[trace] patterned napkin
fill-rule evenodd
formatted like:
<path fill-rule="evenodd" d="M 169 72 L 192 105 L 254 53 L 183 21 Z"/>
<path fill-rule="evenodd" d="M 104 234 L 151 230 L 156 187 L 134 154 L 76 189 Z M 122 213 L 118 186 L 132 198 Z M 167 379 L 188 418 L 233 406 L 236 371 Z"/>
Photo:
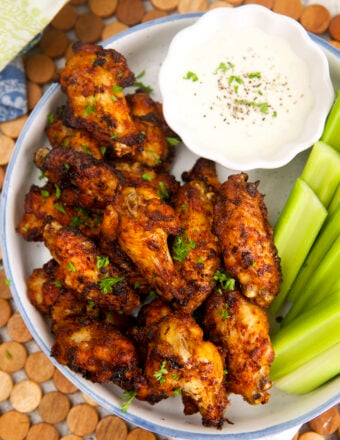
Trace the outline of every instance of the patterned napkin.
<path fill-rule="evenodd" d="M 67 0 L 0 0 L 0 39 L 1 43 L 0 58 L 0 122 L 6 120 L 17 118 L 26 112 L 26 86 L 23 66 L 21 60 L 18 56 L 25 48 L 29 47 L 32 41 L 36 42 L 37 37 L 63 6 L 66 4 Z"/>

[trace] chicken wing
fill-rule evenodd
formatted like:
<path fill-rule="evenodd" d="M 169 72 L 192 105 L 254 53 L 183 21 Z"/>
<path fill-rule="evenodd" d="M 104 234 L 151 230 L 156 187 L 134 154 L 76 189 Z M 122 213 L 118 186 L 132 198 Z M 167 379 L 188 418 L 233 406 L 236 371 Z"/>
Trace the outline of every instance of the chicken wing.
<path fill-rule="evenodd" d="M 49 181 L 58 185 L 63 190 L 72 189 L 77 195 L 74 200 L 68 203 L 82 206 L 89 209 L 94 208 L 104 208 L 106 204 L 113 199 L 119 180 L 114 170 L 108 164 L 101 160 L 98 160 L 88 154 L 79 152 L 69 148 L 58 147 L 51 150 L 44 148 L 38 149 L 35 155 L 35 164 L 42 170 Z"/>
<path fill-rule="evenodd" d="M 223 290 L 219 289 L 210 295 L 205 304 L 204 319 L 204 327 L 210 340 L 220 347 L 225 354 L 227 374 L 226 385 L 228 392 L 239 394 L 250 404 L 265 404 L 270 397 L 269 390 L 271 386 L 270 375 L 270 365 L 274 359 L 274 354 L 269 335 L 269 326 L 266 314 L 259 306 L 250 302 L 238 290 Z"/>
<path fill-rule="evenodd" d="M 229 176 L 227 181 L 222 184 L 218 194 L 218 198 L 215 206 L 213 222 L 215 232 L 219 239 L 223 254 L 223 259 L 226 271 L 239 281 L 243 294 L 262 307 L 268 307 L 270 303 L 277 294 L 279 290 L 281 279 L 280 261 L 273 240 L 273 231 L 268 220 L 267 210 L 262 197 L 258 190 L 258 183 L 247 182 L 248 176 L 244 173 Z"/>
<path fill-rule="evenodd" d="M 139 305 L 139 297 L 135 290 L 129 287 L 124 276 L 112 265 L 107 256 L 101 254 L 94 242 L 87 238 L 76 229 L 69 227 L 64 227 L 54 220 L 50 220 L 45 226 L 43 232 L 44 243 L 60 266 L 60 270 L 63 275 L 62 282 L 66 287 L 73 290 L 81 298 L 86 302 L 91 301 L 97 304 L 101 307 L 107 307 L 107 309 L 129 313 Z"/>
<path fill-rule="evenodd" d="M 180 223 L 183 229 L 183 233 L 175 237 L 173 246 L 171 250 L 177 271 L 186 282 L 187 286 L 186 293 L 184 300 L 179 304 L 182 311 L 190 313 L 200 306 L 212 290 L 214 286 L 214 276 L 221 263 L 220 258 L 220 250 L 217 238 L 212 231 L 213 204 L 211 199 L 212 195 L 203 181 L 197 180 L 192 180 L 180 187 L 173 200 L 175 210 L 179 216 Z"/>
<path fill-rule="evenodd" d="M 135 79 L 134 75 L 128 67 L 125 57 L 113 49 L 105 49 L 98 45 L 77 43 L 73 47 L 74 55 L 70 57 L 65 66 L 60 73 L 59 80 L 62 90 L 67 94 L 69 107 L 65 109 L 69 115 L 68 119 L 69 125 L 79 128 L 84 128 L 94 136 L 100 142 L 111 145 L 117 157 L 133 153 L 139 147 L 142 137 L 134 122 L 122 88 L 133 85 Z"/>
<path fill-rule="evenodd" d="M 138 92 L 138 93 L 127 95 L 127 101 L 131 109 L 132 115 L 137 128 L 143 135 L 143 139 L 141 145 L 141 149 L 137 150 L 134 155 L 134 160 L 146 166 L 157 169 L 168 170 L 174 157 L 175 151 L 174 147 L 168 141 L 169 137 L 176 139 L 175 135 L 166 124 L 165 120 L 158 104 L 152 99 L 148 93 Z"/>
<path fill-rule="evenodd" d="M 131 259 L 148 282 L 153 285 L 160 296 L 170 301 L 174 299 L 180 300 L 183 295 L 184 282 L 176 271 L 168 246 L 168 235 L 180 234 L 181 230 L 177 215 L 171 206 L 167 204 L 155 190 L 150 185 L 140 185 L 135 187 L 131 186 L 123 186 L 117 193 L 110 213 L 111 217 L 112 230 L 116 232 L 116 236 L 121 247 Z"/>
<path fill-rule="evenodd" d="M 46 128 L 46 134 L 52 147 L 66 147 L 74 149 L 77 151 L 89 154 L 99 160 L 103 158 L 103 153 L 105 153 L 107 146 L 99 143 L 93 138 L 87 130 L 80 128 L 75 128 L 69 127 L 64 124 L 61 116 L 63 112 L 63 106 L 54 114 L 50 114 L 47 127 Z"/>
<path fill-rule="evenodd" d="M 221 428 L 225 420 L 224 413 L 229 402 L 224 384 L 225 376 L 223 361 L 219 352 L 215 345 L 208 341 L 203 341 L 203 331 L 190 315 L 177 312 L 176 313 L 164 316 L 148 328 L 148 334 L 147 357 L 144 370 L 144 374 L 151 388 L 155 389 L 159 393 L 165 396 L 173 396 L 181 393 L 183 397 L 187 397 L 194 402 L 202 417 L 202 423 L 206 426 L 213 426 Z"/>
<path fill-rule="evenodd" d="M 74 207 L 64 203 L 63 196 L 60 188 L 50 183 L 48 183 L 42 187 L 32 185 L 29 191 L 25 196 L 24 211 L 17 229 L 20 234 L 28 241 L 43 241 L 42 233 L 44 224 L 47 218 L 53 218 L 63 225 L 76 226 L 85 235 L 90 238 L 94 238 L 98 236 L 100 231 L 101 219 L 98 215 L 85 210 L 78 207 Z"/>

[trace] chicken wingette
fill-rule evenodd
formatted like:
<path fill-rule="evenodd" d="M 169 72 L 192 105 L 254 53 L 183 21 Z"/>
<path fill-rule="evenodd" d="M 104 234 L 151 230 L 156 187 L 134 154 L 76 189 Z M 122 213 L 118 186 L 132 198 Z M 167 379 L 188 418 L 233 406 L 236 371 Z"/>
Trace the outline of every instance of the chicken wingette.
<path fill-rule="evenodd" d="M 225 373 L 223 361 L 217 348 L 212 342 L 203 340 L 203 332 L 192 316 L 180 312 L 176 312 L 162 317 L 147 328 L 147 356 L 144 369 L 144 374 L 148 382 L 149 386 L 165 397 L 182 394 L 184 404 L 188 397 L 202 416 L 202 423 L 206 426 L 221 428 L 225 420 L 224 414 L 229 402 L 225 388 Z M 189 413 L 184 406 L 184 413 Z"/>
<path fill-rule="evenodd" d="M 60 266 L 59 273 L 62 273 L 62 282 L 66 287 L 75 291 L 80 298 L 87 302 L 91 301 L 100 306 L 108 309 L 126 313 L 131 313 L 133 309 L 139 305 L 139 297 L 135 290 L 128 285 L 125 278 L 111 262 L 107 256 L 101 254 L 100 251 L 94 242 L 86 237 L 77 229 L 70 227 L 64 227 L 54 220 L 50 220 L 45 226 L 43 232 L 44 243 Z"/>
<path fill-rule="evenodd" d="M 105 215 L 110 215 L 112 228 L 121 247 L 131 259 L 145 278 L 155 289 L 160 296 L 170 301 L 175 299 L 180 301 L 183 296 L 184 282 L 177 272 L 168 247 L 168 236 L 181 233 L 181 229 L 178 217 L 173 208 L 162 199 L 161 195 L 147 184 L 134 186 L 123 186 L 118 190 L 110 213 L 107 208 L 104 215 L 104 222 L 108 221 Z"/>
<path fill-rule="evenodd" d="M 77 43 L 73 47 L 74 54 L 68 60 L 65 66 L 61 71 L 59 77 L 60 84 L 68 99 L 68 106 L 65 110 L 68 123 L 76 128 L 84 128 L 94 136 L 98 141 L 110 145 L 114 153 L 118 157 L 133 153 L 140 145 L 142 137 L 134 122 L 123 91 L 124 87 L 133 85 L 135 78 L 128 66 L 125 57 L 113 49 L 105 49 L 98 45 Z"/>
<path fill-rule="evenodd" d="M 209 339 L 220 348 L 225 357 L 225 365 L 228 372 L 226 379 L 226 387 L 229 393 L 241 394 L 249 404 L 265 404 L 271 396 L 268 391 L 271 387 L 270 372 L 270 366 L 274 359 L 274 354 L 269 335 L 269 326 L 267 317 L 263 309 L 252 303 L 237 290 L 228 290 L 218 289 L 210 295 L 205 304 L 203 326 Z"/>
<path fill-rule="evenodd" d="M 221 185 L 215 205 L 213 221 L 214 230 L 219 240 L 223 255 L 223 259 L 226 271 L 239 282 L 244 295 L 252 300 L 261 307 L 268 307 L 279 290 L 281 279 L 280 262 L 273 239 L 273 230 L 269 223 L 267 211 L 262 194 L 258 190 L 258 183 L 247 182 L 248 176 L 244 173 L 230 175 L 228 180 Z"/>
<path fill-rule="evenodd" d="M 179 188 L 173 200 L 175 210 L 178 214 L 181 227 L 183 228 L 183 232 L 175 237 L 173 245 L 171 250 L 175 266 L 179 274 L 186 282 L 187 287 L 184 298 L 179 305 L 182 311 L 190 313 L 200 306 L 212 290 L 214 286 L 214 276 L 221 263 L 219 246 L 217 238 L 212 231 L 213 205 L 212 199 L 213 195 L 208 189 L 205 183 L 201 180 L 196 179 L 186 183 Z"/>

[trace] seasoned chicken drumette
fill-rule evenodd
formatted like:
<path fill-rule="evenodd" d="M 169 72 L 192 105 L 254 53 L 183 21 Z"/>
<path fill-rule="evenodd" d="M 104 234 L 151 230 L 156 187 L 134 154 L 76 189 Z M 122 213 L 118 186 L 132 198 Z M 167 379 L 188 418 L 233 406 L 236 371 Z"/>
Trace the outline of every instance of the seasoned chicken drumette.
<path fill-rule="evenodd" d="M 46 128 L 46 134 L 52 147 L 64 147 L 73 149 L 80 152 L 88 154 L 99 160 L 103 159 L 103 156 L 106 150 L 106 146 L 98 142 L 87 130 L 80 128 L 73 128 L 65 125 L 63 118 L 64 107 L 60 107 L 55 114 L 50 114 L 47 127 Z"/>
<path fill-rule="evenodd" d="M 35 163 L 37 166 L 51 182 L 58 185 L 63 191 L 63 196 L 68 205 L 82 206 L 89 209 L 94 208 L 104 208 L 113 198 L 117 187 L 119 183 L 119 179 L 112 167 L 103 161 L 96 159 L 88 154 L 79 152 L 69 148 L 58 147 L 51 150 L 44 148 L 38 149 L 35 155 Z"/>
<path fill-rule="evenodd" d="M 262 195 L 258 190 L 258 183 L 249 183 L 247 174 L 242 173 L 229 176 L 228 180 L 221 185 L 215 207 L 213 220 L 214 230 L 219 240 L 223 255 L 223 259 L 226 271 L 239 282 L 244 295 L 252 300 L 261 307 L 268 307 L 279 290 L 281 279 L 280 261 L 273 240 L 273 231 L 268 220 L 267 210 Z"/>
<path fill-rule="evenodd" d="M 250 404 L 263 404 L 267 402 L 270 396 L 268 391 L 271 387 L 270 374 L 270 366 L 274 359 L 274 354 L 269 335 L 269 326 L 267 316 L 261 308 L 247 299 L 237 290 L 224 290 L 218 289 L 211 294 L 205 303 L 204 318 L 204 328 L 209 339 L 219 347 L 225 356 L 225 363 L 227 371 L 226 385 L 228 392 L 239 394 Z"/>
<path fill-rule="evenodd" d="M 174 312 L 166 305 L 156 299 L 155 304 L 151 303 L 144 312 L 145 326 L 142 330 L 144 337 L 140 341 L 145 343 L 146 357 L 144 371 L 144 375 L 148 382 L 150 389 L 156 391 L 145 399 L 151 401 L 161 398 L 182 394 L 184 406 L 184 413 L 189 414 L 199 411 L 202 417 L 202 421 L 205 426 L 213 426 L 221 428 L 225 420 L 224 413 L 229 402 L 225 388 L 225 374 L 223 362 L 220 353 L 214 344 L 203 339 L 203 332 L 192 316 L 178 311 Z M 185 404 L 190 402 L 190 408 Z"/>
<path fill-rule="evenodd" d="M 97 213 L 93 213 L 76 206 L 71 206 L 63 202 L 63 195 L 60 187 L 51 183 L 48 183 L 41 188 L 36 185 L 32 185 L 29 191 L 25 196 L 24 211 L 17 229 L 20 234 L 28 241 L 42 241 L 43 226 L 48 218 L 53 218 L 64 226 L 76 226 L 85 235 L 90 238 L 98 237 L 101 224 L 101 217 Z"/>
<path fill-rule="evenodd" d="M 110 222 L 116 235 L 111 237 L 111 239 L 117 238 L 121 247 L 138 268 L 140 272 L 161 297 L 170 301 L 174 299 L 181 300 L 185 284 L 177 272 L 168 247 L 168 235 L 175 235 L 181 232 L 178 216 L 170 205 L 165 202 L 152 186 L 146 184 L 134 186 L 123 186 L 118 190 L 113 204 L 108 206 L 104 214 L 104 223 Z"/>
<path fill-rule="evenodd" d="M 128 67 L 125 57 L 113 49 L 105 49 L 98 45 L 77 43 L 73 47 L 74 55 L 70 57 L 60 74 L 59 81 L 62 88 L 68 98 L 68 105 L 65 116 L 69 125 L 78 128 L 84 128 L 89 132 L 100 142 L 111 145 L 115 155 L 119 157 L 132 153 L 139 147 L 142 137 L 134 122 L 122 88 L 133 85 L 135 79 L 134 75 Z"/>
<path fill-rule="evenodd" d="M 59 273 L 62 273 L 62 282 L 68 289 L 72 289 L 81 298 L 86 302 L 91 301 L 100 306 L 108 309 L 126 313 L 131 313 L 133 309 L 139 305 L 139 297 L 135 290 L 128 285 L 125 278 L 110 261 L 107 256 L 101 254 L 95 243 L 86 237 L 77 229 L 70 227 L 63 227 L 56 220 L 52 220 L 46 223 L 43 232 L 44 243 L 60 266 Z"/>

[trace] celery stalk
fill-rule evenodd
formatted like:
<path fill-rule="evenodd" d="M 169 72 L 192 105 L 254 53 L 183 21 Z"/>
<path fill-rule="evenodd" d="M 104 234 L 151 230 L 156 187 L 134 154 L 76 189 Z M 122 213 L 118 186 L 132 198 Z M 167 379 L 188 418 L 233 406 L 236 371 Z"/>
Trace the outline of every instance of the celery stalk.
<path fill-rule="evenodd" d="M 340 205 L 340 184 L 338 184 L 337 188 L 330 203 L 328 207 L 328 214 L 331 215 Z"/>
<path fill-rule="evenodd" d="M 275 353 L 275 358 L 271 368 L 271 376 L 272 380 L 276 380 L 292 372 L 335 345 L 340 343 L 340 289 L 326 297 L 316 306 L 305 311 L 296 318 L 288 325 L 280 329 L 277 333 L 272 336 L 272 342 Z"/>
<path fill-rule="evenodd" d="M 332 214 L 328 216 L 320 232 L 298 274 L 288 294 L 288 299 L 293 302 L 308 289 L 308 285 L 309 281 L 317 271 L 319 266 L 327 252 L 332 246 L 340 234 L 340 204 L 337 209 Z"/>
<path fill-rule="evenodd" d="M 338 94 L 334 103 L 327 117 L 323 133 L 321 139 L 324 142 L 330 145 L 340 152 L 340 95 Z"/>
<path fill-rule="evenodd" d="M 340 181 L 340 154 L 335 149 L 323 142 L 319 141 L 314 144 L 314 145 L 304 167 L 304 168 L 300 177 L 308 184 L 318 197 L 325 207 L 327 208 L 333 196 Z"/>
<path fill-rule="evenodd" d="M 327 211 L 316 195 L 306 183 L 298 177 L 276 224 L 274 228 L 274 241 L 281 259 L 281 264 L 283 280 L 279 293 L 270 306 L 270 311 L 274 316 L 280 309 L 293 282 L 305 259 L 327 215 Z"/>
<path fill-rule="evenodd" d="M 312 307 L 318 303 L 331 292 L 340 286 L 340 278 L 339 274 L 340 262 L 340 233 L 322 260 L 317 268 L 304 287 L 304 292 L 297 297 L 285 317 L 283 318 L 282 325 L 286 325 L 299 315 L 303 311 Z"/>
<path fill-rule="evenodd" d="M 340 344 L 336 344 L 313 358 L 311 360 L 295 370 L 277 380 L 274 384 L 277 388 L 288 393 L 295 394 L 304 394 L 314 390 L 333 378 L 340 373 Z"/>

